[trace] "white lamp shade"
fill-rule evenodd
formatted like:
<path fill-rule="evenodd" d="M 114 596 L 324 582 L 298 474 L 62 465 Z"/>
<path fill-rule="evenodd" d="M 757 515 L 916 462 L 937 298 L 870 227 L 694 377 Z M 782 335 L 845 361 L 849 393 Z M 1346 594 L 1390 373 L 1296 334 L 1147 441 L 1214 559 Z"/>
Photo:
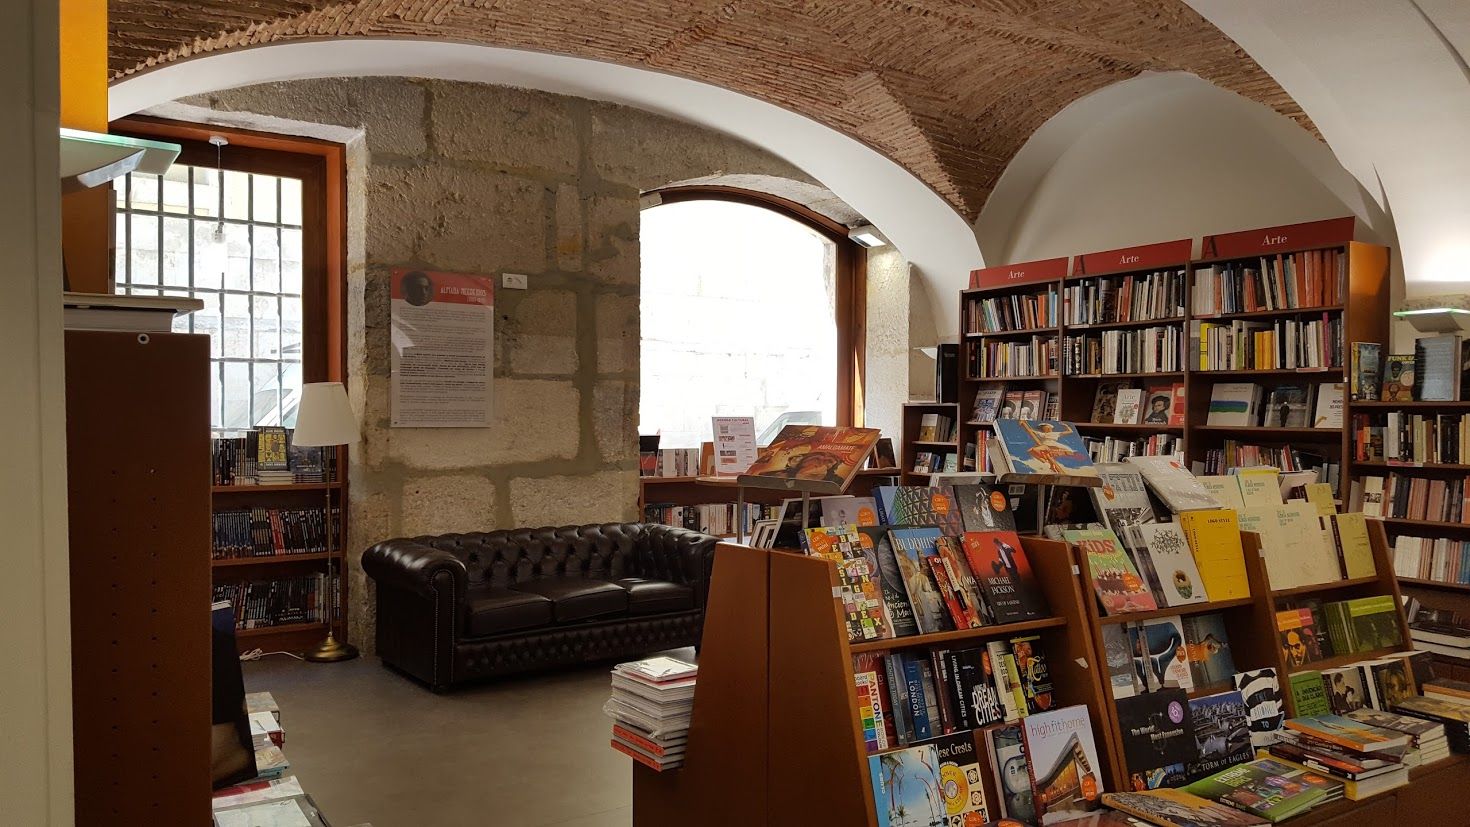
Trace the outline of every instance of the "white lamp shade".
<path fill-rule="evenodd" d="M 340 382 L 325 382 L 303 384 L 301 400 L 298 408 L 297 421 L 292 440 L 293 444 L 306 447 L 347 445 L 355 443 L 359 437 L 358 423 L 349 402 L 345 388 Z"/>

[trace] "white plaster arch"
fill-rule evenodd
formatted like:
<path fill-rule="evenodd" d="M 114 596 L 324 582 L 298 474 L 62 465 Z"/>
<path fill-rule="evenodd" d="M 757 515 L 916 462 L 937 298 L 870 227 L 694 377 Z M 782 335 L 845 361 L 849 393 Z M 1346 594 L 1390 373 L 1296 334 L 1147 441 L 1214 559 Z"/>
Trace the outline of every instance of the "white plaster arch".
<path fill-rule="evenodd" d="M 730 134 L 773 153 L 808 173 L 880 229 L 922 276 L 938 319 L 953 318 L 951 286 L 983 263 L 972 229 L 939 195 L 906 170 L 867 145 L 804 116 L 760 100 L 716 86 L 653 71 L 580 58 L 479 45 L 422 40 L 373 38 L 302 41 L 265 45 L 200 56 L 131 76 L 113 85 L 109 93 L 109 117 L 115 119 L 188 96 L 261 83 L 335 76 L 404 76 L 507 85 L 628 105 Z"/>

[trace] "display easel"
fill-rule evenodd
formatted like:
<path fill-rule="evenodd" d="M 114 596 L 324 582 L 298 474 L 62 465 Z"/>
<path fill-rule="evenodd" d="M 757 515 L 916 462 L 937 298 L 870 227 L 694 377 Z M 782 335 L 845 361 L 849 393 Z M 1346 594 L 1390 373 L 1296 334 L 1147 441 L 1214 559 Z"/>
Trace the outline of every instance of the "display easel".
<path fill-rule="evenodd" d="M 737 489 L 736 514 L 743 516 L 738 522 L 735 542 L 742 543 L 746 542 L 744 513 L 747 489 L 801 493 L 801 528 L 807 530 L 811 495 L 830 496 L 843 494 L 852 478 L 842 483 L 820 480 L 808 480 L 760 475 L 743 474 L 733 478 Z M 731 478 L 715 478 L 723 481 Z"/>

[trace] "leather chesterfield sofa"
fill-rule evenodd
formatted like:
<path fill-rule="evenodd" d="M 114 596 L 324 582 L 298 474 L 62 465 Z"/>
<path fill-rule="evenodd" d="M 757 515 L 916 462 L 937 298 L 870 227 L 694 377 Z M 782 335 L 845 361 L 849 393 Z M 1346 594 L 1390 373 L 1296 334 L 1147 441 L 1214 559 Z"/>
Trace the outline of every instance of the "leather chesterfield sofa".
<path fill-rule="evenodd" d="M 440 691 L 467 682 L 601 660 L 622 658 L 700 643 L 716 537 L 658 524 L 617 523 L 402 538 L 381 542 L 366 551 L 361 565 L 377 586 L 376 646 L 382 661 Z"/>

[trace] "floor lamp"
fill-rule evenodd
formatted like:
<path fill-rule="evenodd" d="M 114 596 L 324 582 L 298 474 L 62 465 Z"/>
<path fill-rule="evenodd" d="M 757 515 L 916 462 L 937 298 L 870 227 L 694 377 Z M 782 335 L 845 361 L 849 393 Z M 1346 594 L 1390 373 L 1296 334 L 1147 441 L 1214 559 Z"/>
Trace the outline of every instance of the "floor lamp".
<path fill-rule="evenodd" d="M 359 438 L 359 428 L 343 385 L 337 381 L 304 384 L 292 441 L 294 445 L 305 447 L 336 447 L 355 443 Z M 353 659 L 358 655 L 357 647 L 335 640 L 336 604 L 341 592 L 340 585 L 334 576 L 336 553 L 334 539 L 340 525 L 331 523 L 332 485 L 325 488 L 326 497 L 327 575 L 328 594 L 326 600 L 327 634 L 323 641 L 302 653 L 305 660 L 316 662 L 335 662 Z M 324 453 L 323 468 L 329 467 Z"/>

